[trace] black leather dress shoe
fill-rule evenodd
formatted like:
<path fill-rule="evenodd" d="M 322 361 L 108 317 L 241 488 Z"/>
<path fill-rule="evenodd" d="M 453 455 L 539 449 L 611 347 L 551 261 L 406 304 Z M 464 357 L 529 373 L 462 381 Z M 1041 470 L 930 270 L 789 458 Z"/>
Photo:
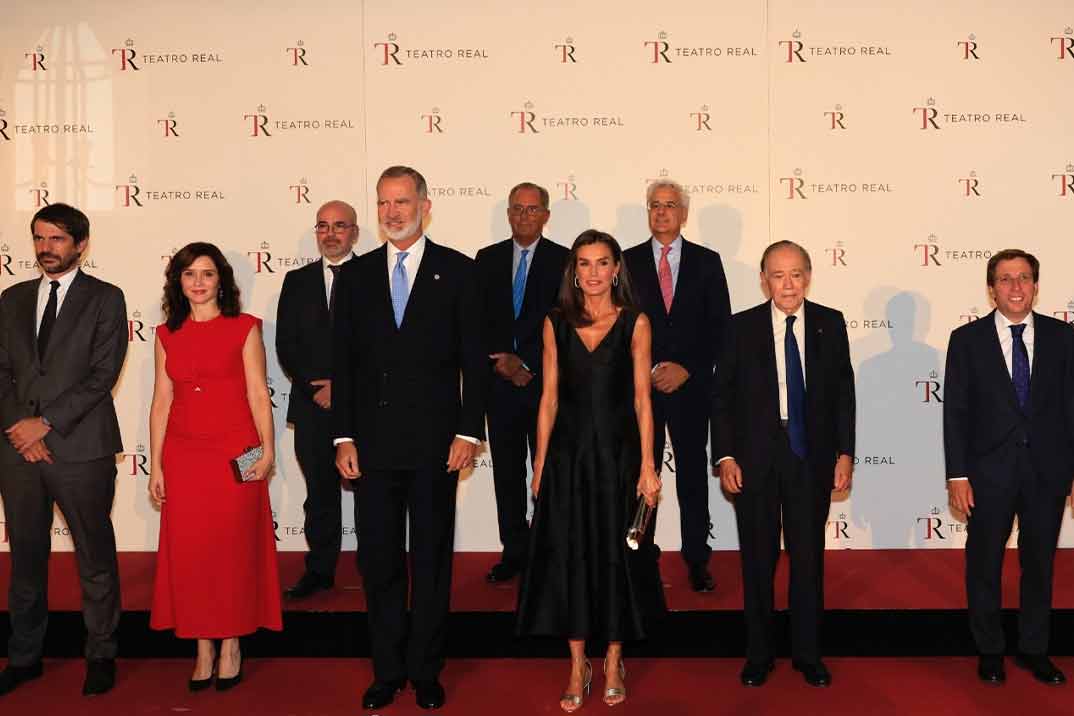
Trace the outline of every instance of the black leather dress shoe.
<path fill-rule="evenodd" d="M 1016 665 L 1030 672 L 1038 681 L 1050 685 L 1063 685 L 1066 681 L 1065 676 L 1046 655 L 1039 655 L 1017 654 L 1014 660 Z"/>
<path fill-rule="evenodd" d="M 1000 685 L 1004 683 L 1006 679 L 1006 674 L 1004 669 L 1003 658 L 1001 655 L 981 655 L 979 659 L 978 669 L 977 673 L 981 681 L 991 685 Z"/>
<path fill-rule="evenodd" d="M 486 576 L 486 581 L 491 584 L 499 583 L 508 581 L 514 578 L 521 570 L 521 566 L 513 562 L 501 561 L 492 567 Z"/>
<path fill-rule="evenodd" d="M 697 564 L 689 566 L 689 577 L 690 585 L 693 591 L 701 593 L 713 592 L 715 588 L 714 580 L 706 565 L 702 564 Z"/>
<path fill-rule="evenodd" d="M 374 681 L 366 690 L 363 696 L 362 705 L 364 709 L 379 709 L 392 703 L 396 694 L 400 692 L 404 686 L 404 682 L 400 681 Z"/>
<path fill-rule="evenodd" d="M 831 685 L 832 679 L 830 672 L 824 664 L 819 660 L 811 663 L 797 662 L 792 663 L 793 668 L 801 673 L 807 684 L 816 687 L 827 687 Z"/>
<path fill-rule="evenodd" d="M 2 671 L 0 671 L 0 695 L 6 694 L 12 691 L 23 683 L 27 682 L 40 677 L 43 672 L 42 662 L 39 661 L 33 664 L 25 666 L 19 666 L 9 665 Z"/>
<path fill-rule="evenodd" d="M 445 702 L 445 693 L 444 689 L 438 680 L 434 679 L 426 681 L 417 681 L 413 682 L 416 694 L 416 703 L 420 708 L 429 710 L 441 708 Z"/>
<path fill-rule="evenodd" d="M 747 661 L 741 672 L 740 677 L 741 682 L 744 686 L 757 687 L 761 686 L 766 682 L 769 675 L 774 669 L 774 662 L 772 661 L 759 663 Z"/>
<path fill-rule="evenodd" d="M 106 693 L 114 687 L 116 672 L 115 659 L 88 659 L 85 679 L 82 691 L 83 695 L 98 695 Z"/>
<path fill-rule="evenodd" d="M 334 586 L 334 579 L 330 577 L 326 577 L 312 573 L 307 572 L 292 586 L 284 591 L 285 598 L 293 600 L 306 598 L 314 594 L 319 591 L 330 589 Z"/>

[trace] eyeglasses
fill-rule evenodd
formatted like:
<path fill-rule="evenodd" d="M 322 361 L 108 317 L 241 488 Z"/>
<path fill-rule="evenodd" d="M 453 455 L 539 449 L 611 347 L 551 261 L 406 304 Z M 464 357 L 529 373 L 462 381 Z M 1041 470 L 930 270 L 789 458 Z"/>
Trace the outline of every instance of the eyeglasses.
<path fill-rule="evenodd" d="M 1030 284 L 1034 283 L 1032 274 L 1024 273 L 1014 275 L 1004 275 L 996 278 L 996 283 L 1005 287 L 1009 287 L 1018 284 Z"/>
<path fill-rule="evenodd" d="M 344 233 L 348 230 L 357 225 L 343 222 L 337 222 L 330 224 L 326 222 L 318 222 L 314 227 L 315 233 L 327 233 L 330 231 L 333 233 L 340 234 Z"/>
<path fill-rule="evenodd" d="M 675 210 L 681 205 L 675 201 L 661 202 L 657 201 L 653 201 L 649 203 L 648 207 L 650 211 L 656 211 L 662 208 L 669 210 Z"/>
<path fill-rule="evenodd" d="M 545 211 L 544 207 L 536 205 L 531 205 L 525 206 L 516 204 L 509 207 L 508 210 L 510 214 L 517 216 L 524 214 L 528 216 L 535 216 L 544 211 Z"/>

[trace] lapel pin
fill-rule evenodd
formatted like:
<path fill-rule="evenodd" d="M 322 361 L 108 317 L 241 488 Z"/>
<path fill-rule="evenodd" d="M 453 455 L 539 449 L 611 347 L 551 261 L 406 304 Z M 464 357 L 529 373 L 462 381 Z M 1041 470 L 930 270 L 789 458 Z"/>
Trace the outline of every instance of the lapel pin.
<path fill-rule="evenodd" d="M 434 274 L 434 280 L 438 280 L 440 279 L 440 275 L 438 274 Z"/>

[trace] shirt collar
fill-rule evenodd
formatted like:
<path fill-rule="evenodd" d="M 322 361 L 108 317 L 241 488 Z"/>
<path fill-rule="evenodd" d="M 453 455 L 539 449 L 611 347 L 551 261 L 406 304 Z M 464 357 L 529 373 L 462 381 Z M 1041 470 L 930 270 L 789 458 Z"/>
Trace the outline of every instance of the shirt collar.
<path fill-rule="evenodd" d="M 424 234 L 406 250 L 409 258 L 418 259 L 423 255 L 427 237 Z M 391 241 L 386 241 L 388 258 L 393 266 L 396 261 L 396 257 L 400 252 Z"/>
<path fill-rule="evenodd" d="M 995 322 L 996 326 L 999 331 L 1008 331 L 1010 326 L 1015 325 L 1019 325 L 1012 322 L 1008 319 L 997 309 L 995 312 Z M 1034 328 L 1033 313 L 1032 310 L 1022 323 L 1029 329 Z"/>
<path fill-rule="evenodd" d="M 786 314 L 776 306 L 775 302 L 770 300 L 770 308 L 773 325 L 785 323 L 788 314 Z M 796 323 L 802 325 L 804 318 L 805 301 L 804 300 L 797 310 L 793 314 L 796 318 Z"/>
<path fill-rule="evenodd" d="M 348 252 L 342 259 L 336 262 L 333 262 L 322 256 L 322 259 L 321 259 L 324 270 L 328 270 L 328 266 L 339 266 L 351 260 L 354 256 L 353 252 Z"/>
<path fill-rule="evenodd" d="M 680 255 L 683 238 L 680 233 L 669 245 L 671 248 L 670 254 Z M 654 254 L 658 259 L 662 252 L 663 244 L 653 237 L 651 240 Z"/>
<path fill-rule="evenodd" d="M 81 269 L 76 267 L 76 268 L 58 279 L 51 279 L 46 275 L 42 273 L 41 280 L 41 288 L 49 288 L 52 280 L 57 280 L 60 285 L 58 290 L 66 291 L 70 286 Z"/>
<path fill-rule="evenodd" d="M 524 250 L 529 250 L 531 258 L 534 253 L 537 246 L 543 237 L 543 235 L 537 238 L 533 243 L 526 247 L 521 246 L 512 236 L 513 251 L 517 254 Z"/>

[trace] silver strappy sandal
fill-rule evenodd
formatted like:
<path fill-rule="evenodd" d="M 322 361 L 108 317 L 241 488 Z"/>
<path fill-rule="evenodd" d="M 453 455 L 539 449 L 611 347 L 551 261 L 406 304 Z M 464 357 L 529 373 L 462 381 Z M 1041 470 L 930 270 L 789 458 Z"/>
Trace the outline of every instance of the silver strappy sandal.
<path fill-rule="evenodd" d="M 625 677 L 626 675 L 624 662 L 620 656 L 618 673 L 620 678 L 623 683 L 623 687 L 610 687 L 605 689 L 604 702 L 609 706 L 614 706 L 619 704 L 625 702 L 626 698 Z M 607 659 L 604 660 L 604 672 L 607 676 Z M 610 701 L 610 699 L 614 699 L 619 697 L 623 699 L 619 701 Z"/>
<path fill-rule="evenodd" d="M 564 692 L 560 699 L 560 705 L 563 710 L 568 713 L 572 713 L 580 708 L 583 704 L 584 698 L 589 696 L 591 687 L 592 675 L 592 667 L 588 658 L 585 662 L 585 675 L 582 690 L 582 695 L 571 694 Z M 564 704 L 570 704 L 569 708 Z"/>

